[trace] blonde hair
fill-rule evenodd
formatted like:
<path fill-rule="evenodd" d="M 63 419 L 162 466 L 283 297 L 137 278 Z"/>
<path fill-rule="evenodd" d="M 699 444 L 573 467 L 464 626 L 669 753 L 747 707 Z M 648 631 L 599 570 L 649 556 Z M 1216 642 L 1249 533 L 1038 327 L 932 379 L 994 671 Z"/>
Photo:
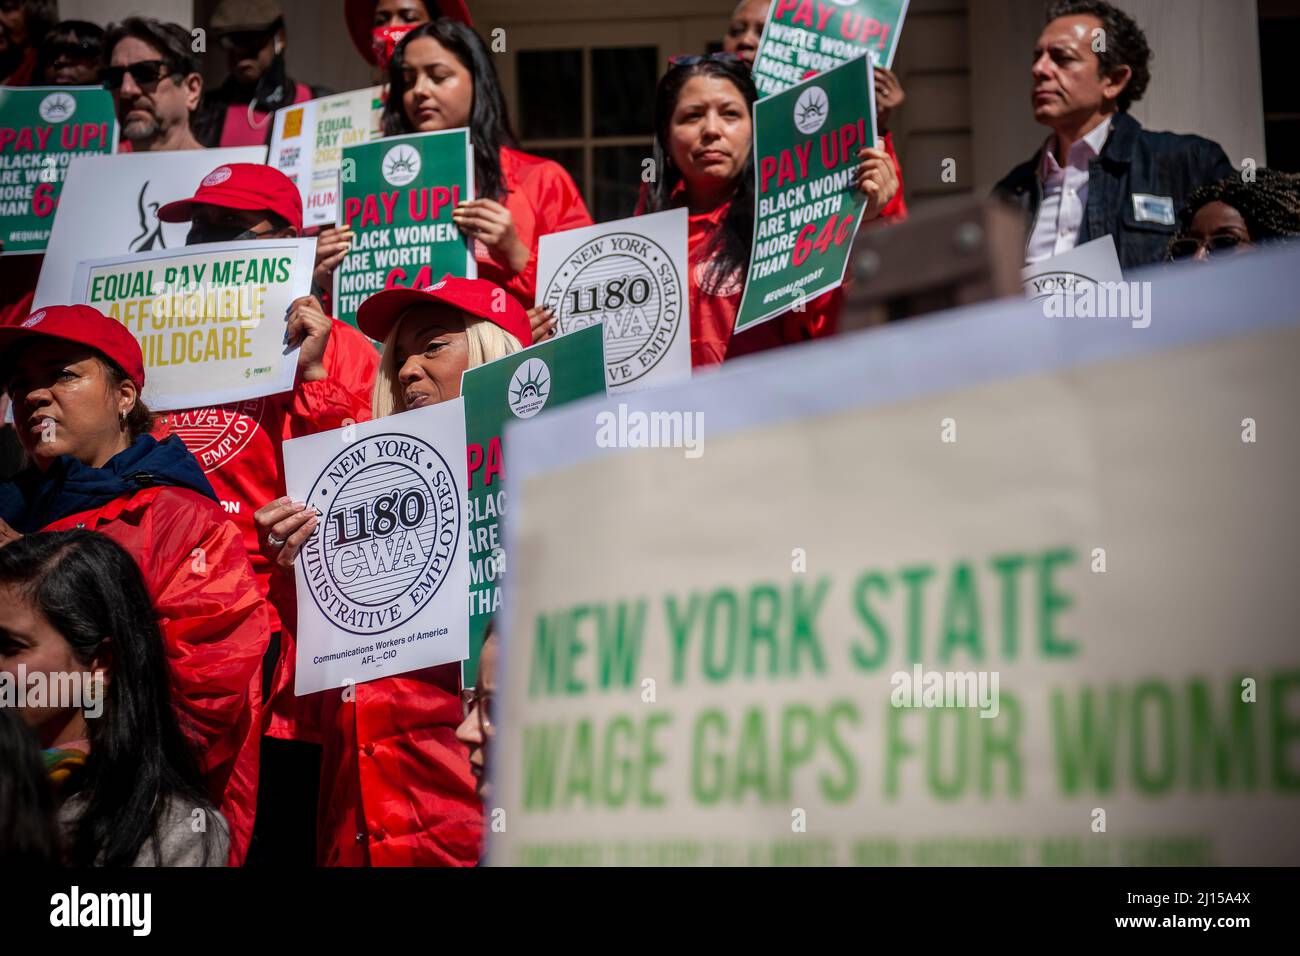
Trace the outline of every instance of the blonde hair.
<path fill-rule="evenodd" d="M 403 392 L 396 367 L 396 341 L 404 316 L 396 322 L 383 343 L 383 351 L 372 389 L 371 404 L 372 418 L 378 419 L 404 410 Z M 522 347 L 518 339 L 497 325 L 485 319 L 464 315 L 466 323 L 466 338 L 468 353 L 468 369 L 476 367 L 520 351 Z"/>

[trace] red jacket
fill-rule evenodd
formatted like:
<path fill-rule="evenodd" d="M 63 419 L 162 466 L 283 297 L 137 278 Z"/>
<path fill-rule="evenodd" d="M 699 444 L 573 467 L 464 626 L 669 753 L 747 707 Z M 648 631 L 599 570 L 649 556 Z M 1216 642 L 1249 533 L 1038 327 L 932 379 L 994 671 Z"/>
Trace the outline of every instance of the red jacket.
<path fill-rule="evenodd" d="M 285 493 L 282 444 L 289 439 L 344 426 L 347 420 L 364 421 L 370 417 L 370 391 L 380 357 L 364 335 L 345 323 L 334 320 L 324 359 L 328 377 L 318 382 L 299 382 L 291 392 L 214 407 L 167 412 L 159 417 L 153 433 L 159 440 L 176 433 L 198 460 L 226 512 L 240 532 L 255 573 L 260 594 L 267 597 L 272 567 L 259 550 L 254 511 Z M 271 631 L 280 630 L 278 615 L 272 605 Z"/>
<path fill-rule="evenodd" d="M 730 206 L 728 201 L 710 212 L 688 216 L 688 296 L 691 333 L 692 368 L 715 365 L 729 358 L 833 334 L 837 326 L 843 300 L 842 289 L 838 288 L 809 301 L 805 313 L 790 312 L 732 336 L 743 293 L 745 277 L 738 272 L 720 281 L 711 281 L 707 271 L 712 258 L 708 256 L 709 243 L 725 219 Z"/>
<path fill-rule="evenodd" d="M 255 585 L 253 573 L 237 530 L 213 501 L 187 488 L 151 487 L 55 522 L 43 530 L 59 531 L 81 527 L 105 533 L 131 553 L 140 568 L 158 616 L 172 677 L 175 703 L 185 729 L 195 742 L 212 801 L 228 821 L 231 832 L 230 865 L 242 864 L 252 832 L 256 806 L 260 728 L 260 665 L 270 637 L 265 603 Z"/>
<path fill-rule="evenodd" d="M 320 741 L 323 749 L 318 814 L 318 866 L 473 866 L 481 856 L 482 810 L 468 762 L 468 751 L 454 736 L 460 720 L 460 665 L 455 663 L 358 684 L 351 688 L 355 701 L 344 702 L 342 689 L 298 697 L 293 696 L 296 614 L 292 578 L 277 574 L 272 585 L 272 600 L 279 603 L 284 626 L 282 650 L 273 695 L 273 729 L 291 730 L 294 738 Z"/>
<path fill-rule="evenodd" d="M 556 162 L 503 146 L 500 151 L 500 161 L 506 194 L 504 204 L 510 212 L 520 241 L 530 249 L 529 263 L 521 273 L 514 273 L 493 258 L 485 245 L 476 239 L 475 250 L 479 276 L 504 287 L 527 308 L 533 306 L 536 293 L 538 241 L 542 235 L 592 225 L 592 220 L 580 193 L 569 174 Z"/>

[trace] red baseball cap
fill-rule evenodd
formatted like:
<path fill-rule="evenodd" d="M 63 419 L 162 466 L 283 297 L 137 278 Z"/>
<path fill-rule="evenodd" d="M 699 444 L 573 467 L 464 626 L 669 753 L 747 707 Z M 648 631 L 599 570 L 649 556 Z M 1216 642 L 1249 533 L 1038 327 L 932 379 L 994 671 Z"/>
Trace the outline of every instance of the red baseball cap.
<path fill-rule="evenodd" d="M 141 349 L 137 340 L 123 324 L 88 305 L 70 305 L 66 306 L 50 306 L 33 312 L 25 319 L 0 326 L 0 351 L 5 351 L 19 342 L 43 337 L 61 340 L 93 348 L 117 365 L 140 390 L 144 388 L 145 374 Z"/>
<path fill-rule="evenodd" d="M 158 209 L 157 218 L 165 222 L 184 222 L 192 220 L 194 206 L 200 204 L 230 209 L 273 212 L 281 217 L 301 233 L 303 226 L 302 199 L 296 184 L 280 171 L 267 165 L 247 163 L 232 163 L 218 167 L 206 175 L 193 198 L 169 203 Z"/>
<path fill-rule="evenodd" d="M 526 312 L 517 300 L 502 288 L 489 280 L 461 278 L 448 274 L 437 282 L 423 289 L 393 288 L 372 295 L 361 304 L 357 312 L 357 323 L 362 332 L 377 341 L 384 341 L 406 309 L 414 305 L 429 302 L 447 305 L 458 310 L 490 321 L 515 337 L 525 349 L 533 344 L 531 326 Z"/>
<path fill-rule="evenodd" d="M 345 18 L 348 31 L 355 46 L 368 63 L 378 65 L 373 43 L 372 34 L 377 0 L 344 0 Z M 472 20 L 467 6 L 464 0 L 436 0 L 425 5 L 434 18 L 442 16 L 449 17 L 472 27 Z"/>

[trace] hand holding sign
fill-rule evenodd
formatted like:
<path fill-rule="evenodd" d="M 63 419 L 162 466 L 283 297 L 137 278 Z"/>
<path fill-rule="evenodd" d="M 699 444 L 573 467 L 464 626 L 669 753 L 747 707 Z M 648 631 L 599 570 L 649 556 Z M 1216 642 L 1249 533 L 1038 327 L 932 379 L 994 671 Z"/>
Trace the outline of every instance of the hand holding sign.
<path fill-rule="evenodd" d="M 527 312 L 531 326 L 534 345 L 555 334 L 557 324 L 553 310 L 545 305 L 531 307 Z"/>
<path fill-rule="evenodd" d="M 338 227 L 332 226 L 324 229 L 317 235 L 316 259 L 313 275 L 313 284 L 321 289 L 332 289 L 334 271 L 351 249 L 355 235 L 349 225 Z"/>
<path fill-rule="evenodd" d="M 314 509 L 308 510 L 305 504 L 283 496 L 257 510 L 255 520 L 258 529 L 259 549 L 263 556 L 280 572 L 292 575 L 297 555 L 319 525 L 319 513 Z"/>
<path fill-rule="evenodd" d="M 884 207 L 893 199 L 898 190 L 898 179 L 894 165 L 888 154 L 883 149 L 863 147 L 857 154 L 860 161 L 857 168 L 856 177 L 859 187 L 867 197 L 867 203 L 864 209 L 864 219 L 868 220 L 876 218 Z"/>
<path fill-rule="evenodd" d="M 493 258 L 516 273 L 522 272 L 527 266 L 530 256 L 529 249 L 520 240 L 510 212 L 505 206 L 491 199 L 480 198 L 458 204 L 452 213 L 452 218 L 461 231 L 472 238 L 481 241 L 488 249 Z"/>
<path fill-rule="evenodd" d="M 300 346 L 298 362 L 298 376 L 303 381 L 320 381 L 328 377 L 323 361 L 333 322 L 315 296 L 308 295 L 296 299 L 290 304 L 286 329 L 287 341 L 291 347 Z"/>

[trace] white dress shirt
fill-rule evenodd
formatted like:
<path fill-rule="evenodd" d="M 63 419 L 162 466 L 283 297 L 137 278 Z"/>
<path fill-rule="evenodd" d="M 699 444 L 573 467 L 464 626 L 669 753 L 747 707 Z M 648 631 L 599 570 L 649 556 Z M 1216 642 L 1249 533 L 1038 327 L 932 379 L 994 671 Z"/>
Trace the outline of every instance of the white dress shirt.
<path fill-rule="evenodd" d="M 1043 189 L 1043 196 L 1027 247 L 1026 264 L 1033 264 L 1075 248 L 1083 222 L 1087 202 L 1090 161 L 1100 154 L 1109 132 L 1111 121 L 1109 117 L 1071 146 L 1064 167 L 1058 163 L 1053 150 L 1054 137 L 1050 138 L 1044 150 L 1039 175 Z"/>

